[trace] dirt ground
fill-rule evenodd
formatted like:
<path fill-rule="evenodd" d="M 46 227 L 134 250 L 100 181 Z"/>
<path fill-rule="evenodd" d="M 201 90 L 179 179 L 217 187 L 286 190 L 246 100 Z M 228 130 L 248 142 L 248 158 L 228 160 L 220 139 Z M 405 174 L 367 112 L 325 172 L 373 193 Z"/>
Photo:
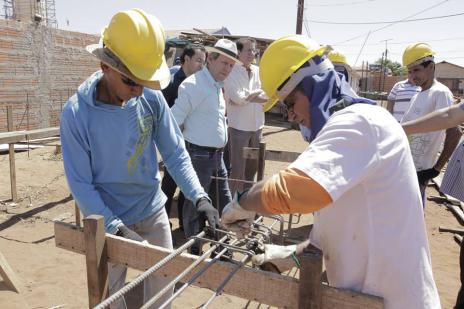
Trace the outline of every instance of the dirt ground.
<path fill-rule="evenodd" d="M 21 294 L 8 290 L 0 277 L 0 308 L 84 308 L 88 306 L 87 299 L 86 273 L 84 256 L 56 248 L 54 240 L 53 220 L 74 223 L 74 203 L 69 193 L 64 175 L 61 157 L 54 155 L 54 147 L 47 147 L 29 152 L 16 153 L 17 184 L 19 201 L 13 204 L 10 200 L 9 163 L 7 154 L 0 154 L 0 249 L 21 282 Z M 431 201 L 427 201 L 425 218 L 432 256 L 433 269 L 443 308 L 452 308 L 459 288 L 459 247 L 453 239 L 453 235 L 448 233 L 439 233 L 438 226 L 457 227 L 461 226 L 445 206 Z M 306 147 L 299 134 L 300 133 L 273 121 L 263 130 L 268 149 L 292 151 L 301 151 Z M 196 308 L 202 305 L 212 293 L 208 289 L 190 288 L 174 302 L 173 308 Z M 211 308 L 268 308 L 266 306 L 228 295 L 221 295 L 212 303 Z M 284 163 L 266 162 L 266 176 L 285 166 Z M 182 233 L 178 229 L 173 231 L 177 244 L 183 242 Z M 175 214 L 171 220 L 175 229 L 179 225 Z M 438 195 L 434 188 L 428 187 L 428 195 Z M 137 275 L 137 271 L 129 271 L 128 281 Z M 305 216 L 304 222 L 311 222 L 311 216 Z"/>

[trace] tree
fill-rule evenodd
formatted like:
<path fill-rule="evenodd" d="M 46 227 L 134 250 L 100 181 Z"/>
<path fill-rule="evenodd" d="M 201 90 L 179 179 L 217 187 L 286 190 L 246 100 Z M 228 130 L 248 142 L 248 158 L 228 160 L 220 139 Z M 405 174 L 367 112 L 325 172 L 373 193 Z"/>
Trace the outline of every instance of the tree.
<path fill-rule="evenodd" d="M 407 68 L 402 66 L 400 63 L 391 61 L 392 60 L 386 59 L 378 59 L 375 63 L 383 66 L 389 68 L 394 76 L 399 76 L 406 75 L 407 73 Z"/>

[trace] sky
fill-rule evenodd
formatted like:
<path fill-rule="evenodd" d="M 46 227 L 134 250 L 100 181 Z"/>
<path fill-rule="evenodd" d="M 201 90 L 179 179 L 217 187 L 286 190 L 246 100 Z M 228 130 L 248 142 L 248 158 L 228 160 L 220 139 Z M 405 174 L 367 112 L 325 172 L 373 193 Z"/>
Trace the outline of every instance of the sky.
<path fill-rule="evenodd" d="M 362 66 L 363 61 L 372 63 L 381 58 L 387 48 L 388 59 L 401 63 L 402 53 L 408 44 L 419 41 L 428 42 L 437 54 L 436 58 L 438 62 L 444 60 L 464 67 L 464 0 L 305 0 L 303 34 L 309 36 L 321 44 L 330 44 L 346 56 L 350 65 Z M 137 7 L 157 16 L 166 30 L 190 30 L 194 28 L 209 29 L 227 27 L 233 35 L 246 35 L 263 38 L 276 39 L 282 36 L 295 33 L 298 0 L 197 0 L 193 1 L 167 0 L 55 0 L 58 28 L 68 30 L 94 34 L 98 34 L 116 12 Z M 427 19 L 405 22 L 397 22 L 411 19 Z M 373 22 L 387 22 L 383 24 L 364 24 Z M 332 23 L 365 23 L 363 24 L 334 24 Z"/>

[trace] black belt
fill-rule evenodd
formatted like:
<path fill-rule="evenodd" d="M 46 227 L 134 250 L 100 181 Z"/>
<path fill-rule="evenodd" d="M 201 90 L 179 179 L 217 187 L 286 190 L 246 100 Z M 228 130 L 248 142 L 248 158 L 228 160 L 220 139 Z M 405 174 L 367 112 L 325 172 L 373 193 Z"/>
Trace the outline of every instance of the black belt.
<path fill-rule="evenodd" d="M 224 147 L 220 148 L 210 147 L 197 145 L 189 142 L 187 141 L 185 141 L 185 144 L 187 148 L 199 150 L 210 152 L 219 152 L 223 151 Z"/>

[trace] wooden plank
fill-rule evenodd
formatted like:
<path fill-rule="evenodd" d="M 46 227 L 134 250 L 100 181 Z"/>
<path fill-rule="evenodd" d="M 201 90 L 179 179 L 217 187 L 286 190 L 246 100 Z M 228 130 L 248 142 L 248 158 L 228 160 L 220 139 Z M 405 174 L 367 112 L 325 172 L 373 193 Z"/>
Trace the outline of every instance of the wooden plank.
<path fill-rule="evenodd" d="M 81 227 L 81 219 L 80 210 L 76 201 L 74 205 L 75 215 L 75 223 L 77 227 Z"/>
<path fill-rule="evenodd" d="M 263 179 L 264 177 L 265 163 L 266 157 L 265 159 L 266 149 L 266 143 L 264 142 L 260 142 L 259 146 L 258 155 L 258 161 L 257 180 L 259 181 Z"/>
<path fill-rule="evenodd" d="M 15 155 L 14 144 L 9 144 L 9 158 L 10 180 L 10 186 L 11 198 L 13 202 L 17 202 L 17 193 L 16 178 L 15 159 Z M 8 106 L 7 109 L 7 127 L 8 131 L 13 131 L 13 115 L 12 106 Z"/>
<path fill-rule="evenodd" d="M 464 224 L 464 213 L 459 206 L 454 205 L 446 203 L 444 205 L 453 213 L 461 224 Z"/>
<path fill-rule="evenodd" d="M 299 309 L 318 309 L 322 308 L 322 271 L 323 273 L 322 264 L 322 252 L 318 249 L 311 245 L 305 248 L 303 253 L 298 257 L 301 263 L 299 287 Z"/>
<path fill-rule="evenodd" d="M 20 142 L 29 140 L 38 139 L 49 137 L 58 136 L 59 134 L 59 127 L 53 127 L 49 128 L 39 129 L 27 131 L 18 131 L 6 132 L 0 133 L 0 144 L 7 144 Z"/>
<path fill-rule="evenodd" d="M 105 241 L 104 219 L 102 216 L 92 215 L 84 219 L 84 238 L 86 257 L 87 277 L 89 304 L 89 308 L 93 308 L 105 299 L 108 295 L 108 271 Z"/>
<path fill-rule="evenodd" d="M 26 131 L 16 131 L 12 132 L 6 132 L 0 133 L 0 144 L 5 144 L 16 143 L 20 141 L 25 141 L 26 139 Z"/>
<path fill-rule="evenodd" d="M 19 286 L 19 281 L 14 272 L 11 268 L 3 254 L 2 254 L 0 250 L 0 275 L 3 279 L 6 286 L 12 290 L 18 293 L 20 293 Z"/>
<path fill-rule="evenodd" d="M 271 161 L 284 162 L 290 163 L 296 160 L 300 154 L 301 153 L 293 152 L 282 151 L 272 150 L 266 150 L 265 155 L 265 160 Z M 258 159 L 259 153 L 259 149 L 257 148 L 244 147 L 243 150 L 244 153 L 243 156 L 246 159 Z"/>
<path fill-rule="evenodd" d="M 295 161 L 301 154 L 302 153 L 294 152 L 282 151 L 270 150 L 266 150 L 266 160 L 282 162 L 286 162 L 290 163 Z"/>
<path fill-rule="evenodd" d="M 323 287 L 323 292 L 322 303 L 323 308 L 333 309 L 337 308 L 352 309 L 363 309 L 367 308 L 376 309 L 380 309 L 384 308 L 383 302 L 382 298 L 376 296 L 368 295 L 344 289 L 340 289 L 328 286 L 324 284 Z"/>
<path fill-rule="evenodd" d="M 454 238 L 456 242 L 457 242 L 460 246 L 463 240 L 463 236 L 456 234 L 454 234 Z"/>
<path fill-rule="evenodd" d="M 299 281 L 293 278 L 246 267 L 239 270 L 225 287 L 224 292 L 228 294 L 270 305 L 285 308 L 298 308 L 298 295 Z M 157 246 L 147 245 L 106 234 L 107 258 L 109 262 L 123 264 L 132 268 L 144 271 L 169 254 L 169 250 Z M 369 308 L 361 305 L 369 302 L 376 305 L 371 308 L 383 308 L 382 299 L 351 291 L 324 286 L 322 286 L 322 303 L 339 303 L 346 301 L 347 308 Z M 56 221 L 54 225 L 56 246 L 76 253 L 85 254 L 84 238 L 82 229 L 70 224 Z M 231 271 L 236 266 L 232 264 L 218 261 L 193 285 L 211 289 L 216 288 Z M 194 261 L 197 257 L 184 252 L 156 273 L 172 279 Z M 198 266 L 197 270 L 204 267 L 205 261 Z M 341 308 L 339 306 L 326 308 Z"/>
<path fill-rule="evenodd" d="M 447 232 L 454 233 L 462 235 L 464 235 L 464 229 L 454 228 L 439 226 L 439 232 Z"/>
<path fill-rule="evenodd" d="M 51 127 L 47 128 L 39 129 L 27 131 L 26 135 L 26 139 L 31 140 L 38 139 L 55 136 L 59 136 L 60 135 L 60 131 L 59 127 Z"/>

